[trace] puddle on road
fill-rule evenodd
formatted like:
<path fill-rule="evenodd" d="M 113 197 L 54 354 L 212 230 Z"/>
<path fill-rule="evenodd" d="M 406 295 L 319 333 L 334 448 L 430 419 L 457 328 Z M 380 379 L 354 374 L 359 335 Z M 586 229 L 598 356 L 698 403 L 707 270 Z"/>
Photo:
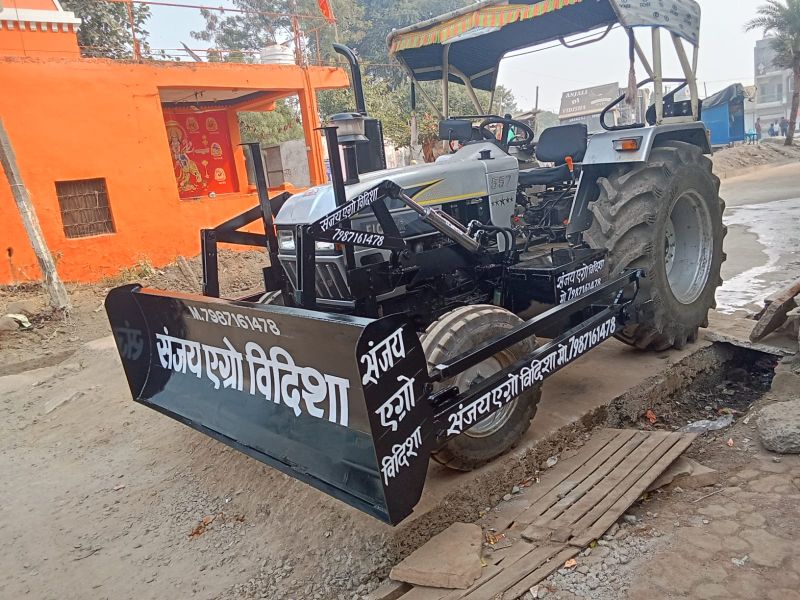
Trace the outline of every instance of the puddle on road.
<path fill-rule="evenodd" d="M 795 198 L 771 202 L 767 204 L 747 205 L 731 208 L 725 218 L 725 224 L 743 226 L 751 233 L 757 236 L 758 241 L 767 257 L 766 263 L 749 269 L 724 282 L 717 292 L 718 311 L 729 314 L 753 304 L 761 307 L 765 297 L 785 287 L 797 278 L 800 271 L 800 226 L 800 198 Z M 737 252 L 737 248 L 727 247 L 726 251 L 732 256 Z"/>

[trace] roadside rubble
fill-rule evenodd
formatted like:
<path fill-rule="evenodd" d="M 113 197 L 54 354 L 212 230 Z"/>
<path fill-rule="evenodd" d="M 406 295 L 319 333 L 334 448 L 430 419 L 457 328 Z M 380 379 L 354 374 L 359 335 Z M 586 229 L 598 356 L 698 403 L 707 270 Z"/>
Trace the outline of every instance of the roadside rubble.
<path fill-rule="evenodd" d="M 5 332 L 19 332 L 29 330 L 33 328 L 31 319 L 43 311 L 43 302 L 39 299 L 23 299 L 8 302 L 5 308 L 5 313 L 0 313 L 0 335 Z"/>
<path fill-rule="evenodd" d="M 580 553 L 571 566 L 565 565 L 554 574 L 539 585 L 536 597 L 530 591 L 522 600 L 532 600 L 536 598 L 554 597 L 554 590 L 568 591 L 583 598 L 601 600 L 624 597 L 633 575 L 633 569 L 624 567 L 636 559 L 645 558 L 665 546 L 662 534 L 633 515 L 626 515 L 620 522 L 612 526 L 608 533 Z"/>
<path fill-rule="evenodd" d="M 758 415 L 758 432 L 762 443 L 766 449 L 781 454 L 800 454 L 800 353 L 792 357 L 787 357 L 778 364 L 773 382 L 771 395 L 775 402 L 761 409 Z"/>
<path fill-rule="evenodd" d="M 749 145 L 739 145 L 732 148 L 726 148 L 716 151 L 712 158 L 715 173 L 722 179 L 734 177 L 752 169 L 765 165 L 775 165 L 800 160 L 800 146 L 787 147 L 782 144 L 769 141 L 763 141 L 759 144 Z"/>
<path fill-rule="evenodd" d="M 679 429 L 679 431 L 690 433 L 707 433 L 711 431 L 717 431 L 730 426 L 734 420 L 733 414 L 727 414 L 719 418 L 712 420 L 706 419 L 693 422 Z"/>
<path fill-rule="evenodd" d="M 767 335 L 782 327 L 790 330 L 796 340 L 800 329 L 800 315 L 797 310 L 798 308 L 797 297 L 800 293 L 800 279 L 792 284 L 770 296 L 764 301 L 765 307 L 756 317 L 757 322 L 750 335 L 750 341 L 757 342 L 763 340 Z"/>
<path fill-rule="evenodd" d="M 453 589 L 467 589 L 479 578 L 482 569 L 481 552 L 483 533 L 480 527 L 474 524 L 455 523 L 434 537 L 391 569 L 390 578 L 393 580 L 423 586 Z"/>
<path fill-rule="evenodd" d="M 522 600 L 545 598 L 557 600 L 661 597 L 665 593 L 694 598 L 762 597 L 776 600 L 800 597 L 800 563 L 794 543 L 800 530 L 800 520 L 795 512 L 785 514 L 785 502 L 795 506 L 800 499 L 800 457 L 769 454 L 751 442 L 758 435 L 765 449 L 779 454 L 800 453 L 800 353 L 784 358 L 777 364 L 770 391 L 735 419 L 733 414 L 690 424 L 684 428 L 707 434 L 698 440 L 694 455 L 728 466 L 723 473 L 683 456 L 648 490 L 652 493 L 631 511 L 645 515 L 625 515 L 608 533 L 578 556 L 575 565 L 566 565 L 525 595 Z M 696 481 L 685 473 L 693 470 L 698 464 Z M 791 311 L 786 327 L 796 327 Z M 713 435 L 724 428 L 724 436 Z"/>
<path fill-rule="evenodd" d="M 791 401 L 775 403 L 761 410 L 758 420 L 758 429 L 763 445 L 769 450 L 781 454 L 800 454 L 800 399 Z"/>
<path fill-rule="evenodd" d="M 697 461 L 681 455 L 648 489 L 648 493 L 671 485 L 685 489 L 693 489 L 715 485 L 720 482 L 720 476 L 719 472 L 704 465 Z"/>
<path fill-rule="evenodd" d="M 751 339 L 760 340 L 766 337 L 769 333 L 782 329 L 798 341 L 798 353 L 791 357 L 785 357 L 777 366 L 771 389 L 776 402 L 767 406 L 760 411 L 758 417 L 758 432 L 762 443 L 766 449 L 781 454 L 800 454 L 800 309 L 798 309 L 798 296 L 800 296 L 800 280 L 765 300 L 765 308 L 757 317 L 757 321 L 751 334 Z"/>

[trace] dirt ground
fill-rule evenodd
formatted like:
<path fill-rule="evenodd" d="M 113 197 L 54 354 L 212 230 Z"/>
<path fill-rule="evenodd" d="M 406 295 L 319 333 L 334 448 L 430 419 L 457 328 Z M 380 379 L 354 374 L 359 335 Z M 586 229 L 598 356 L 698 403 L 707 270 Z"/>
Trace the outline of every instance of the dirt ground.
<path fill-rule="evenodd" d="M 767 394 L 744 412 L 731 428 L 699 437 L 685 454 L 720 473 L 720 481 L 713 486 L 686 490 L 675 484 L 650 494 L 627 512 L 625 517 L 597 544 L 579 556 L 575 567 L 558 571 L 540 585 L 535 597 L 559 600 L 603 600 L 610 599 L 647 600 L 654 598 L 799 600 L 800 596 L 800 556 L 795 545 L 800 536 L 800 456 L 779 456 L 765 451 L 759 442 L 756 427 L 758 412 L 769 403 L 797 399 L 799 391 L 786 394 Z M 711 396 L 729 390 L 737 392 L 732 398 L 741 399 L 736 388 L 726 386 L 709 391 Z M 527 594 L 523 600 L 531 600 L 534 594 Z"/>
<path fill-rule="evenodd" d="M 712 158 L 716 174 L 723 178 L 735 176 L 741 174 L 743 170 L 766 165 L 773 165 L 800 160 L 800 145 L 796 144 L 790 147 L 783 146 L 783 140 L 765 140 L 757 144 L 741 144 L 730 148 L 726 148 L 715 151 Z"/>
<path fill-rule="evenodd" d="M 0 598 L 74 599 L 177 598 L 288 598 L 351 599 L 341 590 L 359 590 L 385 562 L 387 526 L 155 412 L 132 403 L 110 336 L 88 343 L 61 364 L 0 378 L 0 473 L 0 535 L 9 550 L 0 555 Z M 245 594 L 240 588 L 250 580 L 259 584 Z"/>
<path fill-rule="evenodd" d="M 396 554 L 390 528 L 159 414 L 131 403 L 101 303 L 112 286 L 135 281 L 151 287 L 198 292 L 200 265 L 198 256 L 189 261 L 197 277 L 190 281 L 175 264 L 158 270 L 142 265 L 127 270 L 112 280 L 90 285 L 68 285 L 73 309 L 67 317 L 54 316 L 44 308 L 38 284 L 0 287 L 0 315 L 12 301 L 30 300 L 32 330 L 0 333 L 0 470 L 0 534 L 8 550 L 0 556 L 0 598 L 73 599 L 178 598 L 351 600 L 361 598 L 387 573 L 387 557 Z M 692 449 L 702 461 L 726 474 L 727 485 L 719 495 L 694 504 L 695 495 L 661 494 L 636 510 L 660 514 L 652 529 L 661 532 L 660 543 L 631 576 L 630 598 L 638 598 L 635 580 L 650 581 L 658 551 L 690 559 L 692 571 L 716 573 L 714 585 L 728 585 L 710 561 L 731 560 L 714 546 L 711 558 L 680 552 L 686 541 L 670 529 L 676 520 L 688 529 L 689 517 L 700 516 L 699 532 L 704 534 L 701 508 L 741 504 L 735 515 L 706 518 L 743 522 L 752 506 L 762 510 L 769 526 L 740 527 L 734 534 L 745 541 L 724 547 L 724 552 L 756 543 L 753 534 L 782 549 L 785 536 L 800 537 L 795 519 L 798 498 L 787 487 L 800 473 L 792 458 L 777 464 L 761 455 L 753 432 L 740 419 L 732 433 L 736 444 L 732 450 L 725 445 L 726 436 L 706 439 Z M 653 409 L 666 420 L 704 418 L 730 407 L 743 413 L 760 392 L 748 370 L 748 379 L 725 384 L 732 397 L 710 386 L 706 398 L 695 397 L 683 411 L 670 402 Z M 223 292 L 234 296 L 259 286 L 264 253 L 222 251 L 220 276 Z M 780 555 L 781 577 L 753 559 L 745 567 L 762 585 L 797 590 L 800 583 L 789 576 L 800 571 L 797 559 Z M 744 483 L 744 468 L 757 471 L 749 480 L 763 491 Z M 768 470 L 770 465 L 786 469 L 778 474 Z"/>
<path fill-rule="evenodd" d="M 10 286 L 0 286 L 0 315 L 5 314 L 10 303 L 20 301 L 31 304 L 29 314 L 32 329 L 12 333 L 0 331 L 0 376 L 56 364 L 66 358 L 87 342 L 111 334 L 103 306 L 104 297 L 112 287 L 130 283 L 137 283 L 154 288 L 198 293 L 201 289 L 201 262 L 199 255 L 187 261 L 196 277 L 191 282 L 175 263 L 156 269 L 146 264 L 141 264 L 122 271 L 117 277 L 92 284 L 66 284 L 72 307 L 67 316 L 54 314 L 46 307 L 41 285 L 37 283 L 27 283 Z M 221 249 L 219 255 L 221 293 L 236 297 L 264 285 L 260 269 L 268 263 L 265 253 L 258 251 L 236 251 Z"/>

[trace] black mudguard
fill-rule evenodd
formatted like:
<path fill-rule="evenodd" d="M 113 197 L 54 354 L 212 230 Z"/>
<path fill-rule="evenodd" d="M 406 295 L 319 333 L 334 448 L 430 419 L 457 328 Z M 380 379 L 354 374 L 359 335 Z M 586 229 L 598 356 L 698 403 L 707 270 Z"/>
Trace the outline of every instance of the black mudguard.
<path fill-rule="evenodd" d="M 433 410 L 428 397 L 428 375 L 422 348 L 413 327 L 399 314 L 375 320 L 289 308 L 158 291 L 131 285 L 113 289 L 106 298 L 106 308 L 126 376 L 134 399 L 388 523 L 396 524 L 409 515 L 421 496 L 431 450 L 437 444 Z"/>

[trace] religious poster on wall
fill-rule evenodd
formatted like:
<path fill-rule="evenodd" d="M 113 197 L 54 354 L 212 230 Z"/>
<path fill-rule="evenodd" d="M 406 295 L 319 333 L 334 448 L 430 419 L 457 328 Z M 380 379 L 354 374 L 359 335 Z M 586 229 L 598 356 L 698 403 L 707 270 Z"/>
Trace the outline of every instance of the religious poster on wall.
<path fill-rule="evenodd" d="M 195 198 L 204 196 L 230 193 L 238 190 L 238 183 L 226 110 L 201 110 L 189 108 L 164 108 L 164 114 L 167 136 L 180 198 Z"/>

